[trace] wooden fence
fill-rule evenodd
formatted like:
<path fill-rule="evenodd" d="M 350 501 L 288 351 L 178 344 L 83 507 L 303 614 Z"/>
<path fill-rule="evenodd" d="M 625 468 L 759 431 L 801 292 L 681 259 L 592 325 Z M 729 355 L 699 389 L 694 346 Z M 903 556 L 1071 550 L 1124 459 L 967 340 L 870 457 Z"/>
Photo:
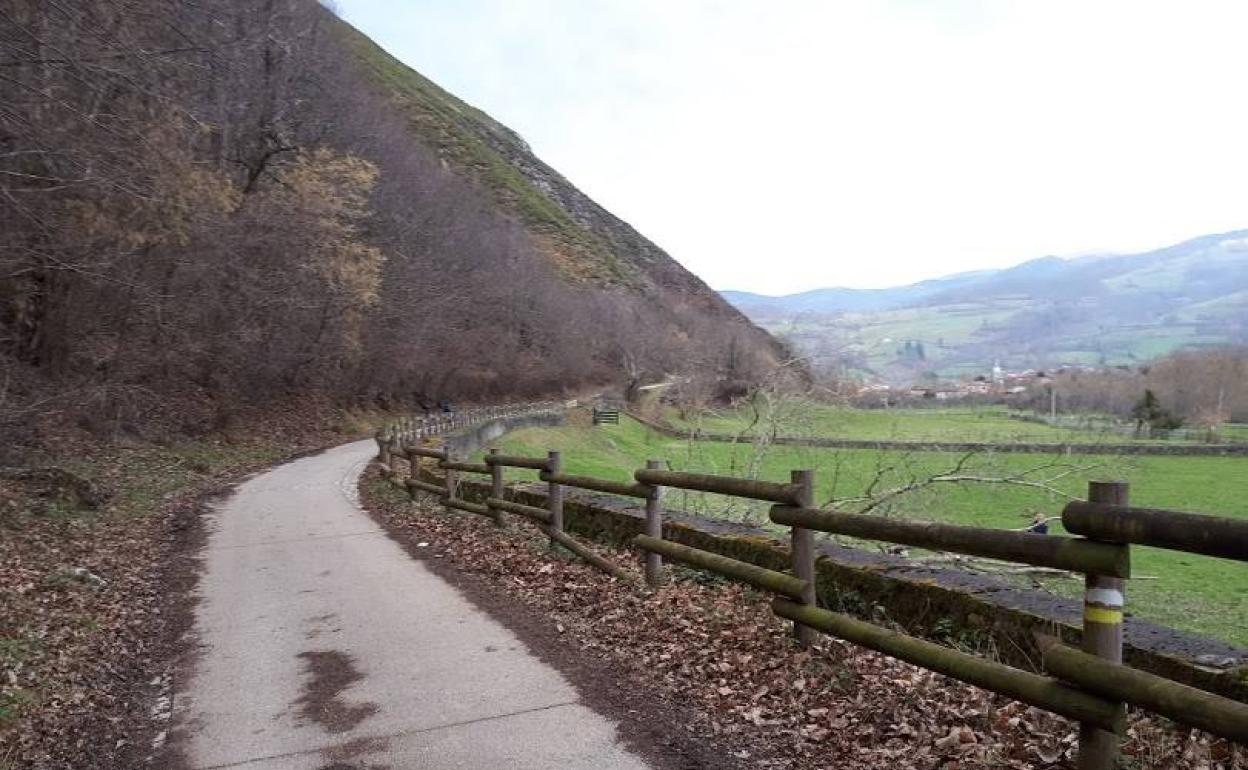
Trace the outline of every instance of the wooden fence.
<path fill-rule="evenodd" d="M 1080 722 L 1078 766 L 1083 770 L 1107 770 L 1114 766 L 1128 704 L 1248 746 L 1248 704 L 1122 665 L 1124 585 L 1131 575 L 1130 545 L 1137 544 L 1248 562 L 1248 521 L 1196 514 L 1130 507 L 1125 482 L 1091 482 L 1087 502 L 1070 503 L 1062 513 L 1063 524 L 1073 537 L 911 521 L 818 509 L 813 506 L 814 472 L 794 469 L 788 483 L 663 470 L 664 463 L 653 460 L 635 472 L 631 483 L 566 474 L 558 451 L 543 457 L 508 456 L 492 451 L 478 464 L 448 456 L 446 451 L 379 435 L 380 459 L 389 466 L 395 452 L 405 452 L 411 467 L 410 478 L 390 477 L 411 492 L 436 495 L 448 509 L 486 516 L 502 527 L 508 513 L 537 522 L 549 539 L 624 582 L 641 583 L 642 576 L 609 561 L 563 531 L 563 492 L 568 487 L 645 500 L 645 531 L 631 540 L 641 553 L 645 586 L 661 585 L 663 558 L 737 580 L 776 595 L 772 612 L 793 622 L 794 636 L 802 645 L 825 633 Z M 824 532 L 1081 573 L 1085 575 L 1082 650 L 1074 649 L 1055 639 L 1040 639 L 1045 674 L 1021 670 L 817 606 L 813 533 Z M 662 492 L 669 487 L 771 502 L 770 520 L 789 529 L 791 568 L 785 573 L 663 539 Z M 505 500 L 504 468 L 532 469 L 547 485 L 546 508 Z M 493 489 L 483 505 L 457 497 L 457 473 L 490 475 Z M 441 484 L 424 481 L 418 471 L 421 458 L 430 458 L 446 473 Z M 413 436 L 433 435 L 424 429 Z"/>
<path fill-rule="evenodd" d="M 620 421 L 620 411 L 617 409 L 603 408 L 604 409 L 594 408 L 592 412 L 592 424 L 596 426 L 605 424 L 618 425 Z"/>
<path fill-rule="evenodd" d="M 495 421 L 533 415 L 560 413 L 566 409 L 566 403 L 552 401 L 475 407 L 460 411 L 446 412 L 432 412 L 398 419 L 378 430 L 375 437 L 380 448 L 378 461 L 388 468 L 391 464 L 392 448 L 397 445 L 408 446 L 418 444 L 423 438 L 453 433 L 473 426 Z"/>

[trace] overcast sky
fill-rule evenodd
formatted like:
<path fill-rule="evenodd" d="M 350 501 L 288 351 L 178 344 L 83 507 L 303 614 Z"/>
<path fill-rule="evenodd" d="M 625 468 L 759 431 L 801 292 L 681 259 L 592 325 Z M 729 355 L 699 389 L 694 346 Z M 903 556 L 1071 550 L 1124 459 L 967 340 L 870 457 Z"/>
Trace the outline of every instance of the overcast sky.
<path fill-rule="evenodd" d="M 1040 255 L 1142 250 L 1206 233 L 1248 227 L 1248 2 L 904 0 L 756 0 L 335 0 L 340 13 L 397 57 L 519 132 L 539 156 L 714 286 L 780 294 L 825 286 L 889 286 L 964 270 L 1006 266 Z"/>

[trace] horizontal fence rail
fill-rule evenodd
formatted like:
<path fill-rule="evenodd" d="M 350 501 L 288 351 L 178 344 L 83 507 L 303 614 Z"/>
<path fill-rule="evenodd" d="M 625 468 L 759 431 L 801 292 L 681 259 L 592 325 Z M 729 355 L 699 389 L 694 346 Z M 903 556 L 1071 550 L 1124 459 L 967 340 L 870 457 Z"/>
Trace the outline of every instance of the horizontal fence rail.
<path fill-rule="evenodd" d="M 487 506 L 507 512 L 527 517 L 544 524 L 549 524 L 552 516 L 548 510 L 498 498 L 487 498 Z"/>
<path fill-rule="evenodd" d="M 473 503 L 454 498 L 448 498 L 444 500 L 445 505 L 458 510 L 483 516 L 492 516 L 491 512 L 487 506 Z"/>
<path fill-rule="evenodd" d="M 554 474 L 544 471 L 539 474 L 540 480 L 586 490 L 606 493 L 620 496 L 645 498 L 650 495 L 654 487 L 645 484 L 620 482 L 592 477 L 563 474 Z"/>
<path fill-rule="evenodd" d="M 1050 678 L 1024 671 L 894 631 L 838 613 L 778 599 L 773 602 L 773 610 L 780 616 L 818 629 L 828 634 L 889 655 L 896 658 L 1082 722 L 1088 722 L 1108 731 L 1119 733 L 1124 729 L 1125 714 L 1116 703 L 1062 684 Z"/>
<path fill-rule="evenodd" d="M 771 509 L 770 518 L 775 523 L 860 538 L 975 556 L 999 559 L 1028 565 L 1126 578 L 1130 576 L 1129 550 L 1126 546 L 1081 539 L 995 529 L 951 525 L 822 510 L 776 506 Z"/>
<path fill-rule="evenodd" d="M 445 487 L 432 484 L 416 479 L 408 479 L 405 484 L 409 489 L 413 489 L 430 494 L 439 496 L 445 494 Z"/>
<path fill-rule="evenodd" d="M 564 473 L 561 453 L 551 452 L 545 457 L 511 456 L 491 450 L 480 463 L 466 462 L 419 441 L 475 420 L 465 416 L 458 421 L 435 418 L 378 436 L 379 460 L 389 477 L 410 491 L 436 495 L 446 508 L 486 516 L 503 526 L 505 513 L 534 521 L 551 541 L 626 584 L 640 582 L 640 576 L 602 556 L 564 531 L 564 489 L 573 488 L 645 500 L 644 532 L 629 541 L 641 554 L 646 587 L 661 585 L 664 559 L 731 578 L 776 595 L 772 612 L 792 622 L 797 641 L 805 645 L 821 632 L 1080 722 L 1079 767 L 1088 770 L 1107 770 L 1114 765 L 1128 704 L 1235 741 L 1248 744 L 1248 705 L 1122 665 L 1123 585 L 1131 576 L 1130 547 L 1133 543 L 1248 562 L 1248 521 L 1128 506 L 1125 482 L 1091 482 L 1087 501 L 1067 504 L 1061 518 L 1071 537 L 933 523 L 819 509 L 813 505 L 813 471 L 793 470 L 789 483 L 666 470 L 658 459 L 633 473 L 634 483 Z M 1086 582 L 1082 652 L 1048 639 L 1041 642 L 1044 674 L 1026 671 L 817 606 L 814 531 L 993 559 L 1083 574 Z M 770 520 L 790 530 L 790 570 L 785 572 L 663 539 L 662 495 L 669 487 L 771 502 Z M 547 487 L 545 508 L 507 500 L 503 471 L 507 467 L 534 470 Z M 457 472 L 491 476 L 490 493 L 481 504 L 459 498 Z M 412 477 L 400 481 L 392 463 L 392 453 L 405 449 Z M 430 458 L 445 475 L 441 478 L 419 468 L 418 458 Z M 500 410 L 487 408 L 476 413 L 483 420 Z M 555 407 L 543 404 L 527 407 L 538 411 Z"/>
<path fill-rule="evenodd" d="M 562 531 L 549 526 L 546 529 L 548 536 L 590 564 L 624 582 L 632 583 L 638 581 L 638 577 L 634 574 L 599 555 Z"/>
<path fill-rule="evenodd" d="M 531 469 L 541 471 L 549 471 L 549 458 L 515 456 L 492 454 L 485 458 L 486 465 L 496 465 L 509 467 Z"/>
<path fill-rule="evenodd" d="M 447 456 L 446 450 L 441 449 L 431 448 L 417 446 L 405 447 L 406 454 L 440 460 L 445 460 Z"/>
<path fill-rule="evenodd" d="M 1145 545 L 1248 562 L 1248 519 L 1232 519 L 1201 514 L 1113 505 L 1091 502 L 1076 501 L 1067 505 L 1062 514 L 1063 527 L 1069 532 L 1104 541 Z"/>
<path fill-rule="evenodd" d="M 800 504 L 801 489 L 799 485 L 723 476 L 652 469 L 639 469 L 634 474 L 635 479 L 640 483 L 658 486 L 671 487 L 794 505 Z"/>
<path fill-rule="evenodd" d="M 645 535 L 634 536 L 633 543 L 640 548 L 688 565 L 719 573 L 761 589 L 800 599 L 807 586 L 806 581 L 779 571 L 772 570 L 717 554 Z"/>
<path fill-rule="evenodd" d="M 1248 746 L 1248 705 L 1217 696 L 1155 675 L 1110 662 L 1054 641 L 1044 650 L 1044 668 L 1061 679 L 1092 693 L 1127 703 Z"/>
<path fill-rule="evenodd" d="M 444 460 L 438 463 L 438 467 L 445 470 L 450 470 L 471 473 L 489 475 L 492 471 L 491 467 L 484 463 L 472 463 L 448 460 Z"/>

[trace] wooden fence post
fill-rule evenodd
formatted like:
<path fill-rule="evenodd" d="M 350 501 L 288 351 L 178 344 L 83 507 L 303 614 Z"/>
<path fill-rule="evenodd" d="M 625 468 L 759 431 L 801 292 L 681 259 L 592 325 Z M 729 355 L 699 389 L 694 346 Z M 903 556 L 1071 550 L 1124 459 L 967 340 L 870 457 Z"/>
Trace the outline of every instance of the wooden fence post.
<path fill-rule="evenodd" d="M 450 506 L 450 502 L 456 497 L 457 475 L 455 471 L 448 468 L 445 471 L 445 478 L 447 501 L 445 508 L 445 512 L 449 514 L 455 513 L 455 509 Z M 447 445 L 445 448 L 446 459 L 453 462 L 456 459 L 454 451 Z"/>
<path fill-rule="evenodd" d="M 504 467 L 500 464 L 494 464 L 490 466 L 492 484 L 490 497 L 493 499 L 503 499 L 505 493 L 504 476 Z M 500 509 L 494 508 L 491 511 L 496 526 L 501 527 L 505 526 L 504 512 Z M 495 455 L 499 454 L 499 449 L 495 447 L 489 450 L 489 455 Z"/>
<path fill-rule="evenodd" d="M 1120 578 L 1086 574 L 1085 585 L 1082 650 L 1086 652 L 1114 663 L 1122 663 L 1123 631 L 1124 581 Z M 1114 734 L 1081 722 L 1078 749 L 1078 770 L 1109 770 L 1114 767 L 1119 751 L 1119 738 Z M 1109 482 L 1089 482 L 1088 502 L 1125 506 L 1129 505 L 1129 486 L 1125 481 Z"/>
<path fill-rule="evenodd" d="M 551 515 L 550 528 L 561 533 L 564 529 L 563 506 L 563 486 L 554 482 L 548 482 L 548 509 Z M 562 473 L 562 464 L 560 452 L 556 451 L 548 451 L 547 469 L 551 475 L 558 475 Z M 551 542 L 553 546 L 556 541 L 552 538 Z"/>
<path fill-rule="evenodd" d="M 393 477 L 397 476 L 398 471 L 397 466 L 393 465 L 394 461 L 405 454 L 406 443 L 402 436 L 401 430 L 396 433 L 390 448 L 391 460 L 392 460 L 391 475 Z"/>
<path fill-rule="evenodd" d="M 663 521 L 661 502 L 663 488 L 659 486 L 652 486 L 645 503 L 645 534 L 651 537 L 662 539 L 663 535 L 662 527 Z M 644 572 L 646 585 L 653 588 L 660 586 L 662 581 L 662 557 L 657 553 L 646 551 L 644 555 Z M 663 464 L 660 460 L 648 460 L 646 464 L 647 469 L 661 469 Z"/>
<path fill-rule="evenodd" d="M 409 479 L 414 480 L 419 480 L 419 457 L 409 448 L 406 453 L 406 457 L 409 467 Z M 410 498 L 415 498 L 415 490 L 410 485 L 405 484 L 403 485 L 407 490 Z M 413 439 L 412 446 L 416 446 L 419 442 Z"/>
<path fill-rule="evenodd" d="M 815 565 L 813 531 L 803 527 L 791 527 L 791 547 L 792 569 L 794 576 L 806 582 L 801 599 L 802 605 L 816 606 Z M 800 486 L 798 505 L 803 508 L 814 508 L 813 470 L 793 470 L 791 474 L 791 483 Z M 793 631 L 795 639 L 803 646 L 810 645 L 816 638 L 818 634 L 816 629 L 795 622 Z"/>
<path fill-rule="evenodd" d="M 378 455 L 378 462 L 382 465 L 389 466 L 390 462 L 390 455 L 389 444 L 384 429 L 379 429 L 375 438 L 379 448 Z"/>

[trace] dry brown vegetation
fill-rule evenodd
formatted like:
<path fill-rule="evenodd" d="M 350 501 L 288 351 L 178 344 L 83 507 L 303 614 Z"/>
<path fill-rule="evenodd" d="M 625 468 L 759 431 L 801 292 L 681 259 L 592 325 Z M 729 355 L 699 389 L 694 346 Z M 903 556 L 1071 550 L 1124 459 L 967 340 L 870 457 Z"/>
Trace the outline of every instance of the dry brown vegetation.
<path fill-rule="evenodd" d="M 202 0 L 15 0 L 0 4 L 0 617 L 0 767 L 133 767 L 150 752 L 152 699 L 168 686 L 169 606 L 187 587 L 165 579 L 190 548 L 177 534 L 195 521 L 195 494 L 281 457 L 327 430 L 344 409 L 405 409 L 451 397 L 457 402 L 549 395 L 692 367 L 725 378 L 745 378 L 777 357 L 779 348 L 649 242 L 585 236 L 598 262 L 565 244 L 551 254 L 551 233 L 536 227 L 437 140 L 437 126 L 405 109 L 363 59 L 352 32 L 314 0 Z M 530 184 L 528 203 L 556 213 L 559 205 Z M 602 264 L 631 265 L 632 275 L 603 274 Z M 613 259 L 624 246 L 641 248 L 642 258 Z M 530 183 L 508 166 L 513 193 Z M 580 200 L 579 209 L 601 219 L 610 215 Z M 564 212 L 564 235 L 580 226 Z M 504 168 L 510 160 L 479 154 Z"/>
<path fill-rule="evenodd" d="M 690 367 L 742 379 L 776 358 L 779 348 L 666 257 L 649 256 L 655 270 L 623 277 L 564 269 L 568 254 L 546 248 L 552 237 L 517 215 L 472 170 L 449 163 L 428 124 L 412 118 L 362 62 L 345 26 L 313 0 L 175 2 L 171 0 L 16 0 L 0 9 L 0 419 L 0 433 L 32 444 L 68 422 L 108 436 L 163 428 L 174 433 L 202 433 L 227 425 L 249 409 L 307 394 L 367 405 L 542 394 Z"/>
<path fill-rule="evenodd" d="M 1161 408 L 1181 419 L 1187 426 L 1206 429 L 1213 435 L 1223 423 L 1248 421 L 1248 348 L 1227 347 L 1179 352 L 1158 359 L 1136 369 L 1108 368 L 1091 371 L 1068 370 L 1055 374 L 1052 386 L 1057 392 L 1062 411 L 1100 413 L 1129 419 L 1146 390 L 1154 394 Z M 1048 410 L 1050 385 L 1035 386 L 1029 394 L 1031 405 L 1041 411 Z"/>
<path fill-rule="evenodd" d="M 219 438 L 162 446 L 134 443 L 125 447 L 103 447 L 91 441 L 60 449 L 75 458 L 68 471 L 0 476 L 0 770 L 58 768 L 127 769 L 141 766 L 159 745 L 168 726 L 171 688 L 179 638 L 188 626 L 205 496 L 221 492 L 244 476 L 292 454 L 342 440 L 345 434 L 326 428 L 331 419 L 304 420 L 316 405 L 307 405 L 249 426 L 248 435 L 228 441 Z M 342 423 L 348 436 L 357 426 Z"/>

